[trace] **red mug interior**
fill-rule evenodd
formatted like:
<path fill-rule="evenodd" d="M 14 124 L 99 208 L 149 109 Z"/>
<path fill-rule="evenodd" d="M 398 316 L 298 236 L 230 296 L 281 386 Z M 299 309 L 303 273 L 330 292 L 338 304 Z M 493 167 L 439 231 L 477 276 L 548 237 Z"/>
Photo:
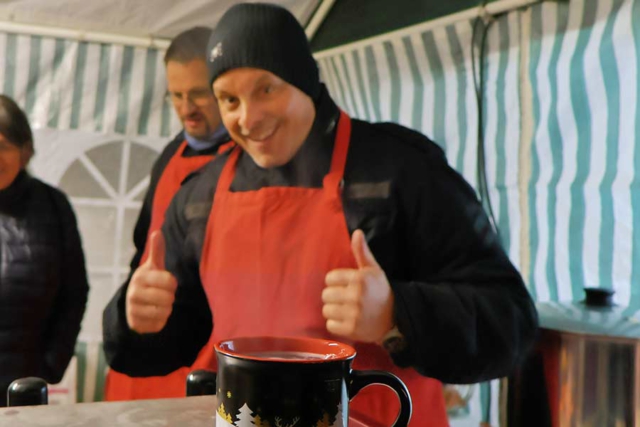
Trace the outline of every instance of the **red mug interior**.
<path fill-rule="evenodd" d="M 336 341 L 311 338 L 283 337 L 242 337 L 221 341 L 215 345 L 216 351 L 222 354 L 243 359 L 261 361 L 269 361 L 297 363 L 321 363 L 329 361 L 340 361 L 355 358 L 356 352 L 353 347 Z"/>

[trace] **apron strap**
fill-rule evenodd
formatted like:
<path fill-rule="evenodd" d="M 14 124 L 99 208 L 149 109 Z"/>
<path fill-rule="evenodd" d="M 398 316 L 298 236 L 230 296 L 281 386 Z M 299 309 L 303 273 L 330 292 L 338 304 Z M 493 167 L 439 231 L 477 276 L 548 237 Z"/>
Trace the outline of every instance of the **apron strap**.
<path fill-rule="evenodd" d="M 187 140 L 185 139 L 180 145 L 175 154 L 174 153 L 174 157 L 176 155 L 181 158 L 184 153 L 188 144 Z"/>
<path fill-rule="evenodd" d="M 339 192 L 344 173 L 348 151 L 350 141 L 351 129 L 351 119 L 345 112 L 341 110 L 338 125 L 330 170 L 323 180 L 323 186 L 325 190 Z"/>
<path fill-rule="evenodd" d="M 216 195 L 221 191 L 228 192 L 234 177 L 236 165 L 238 161 L 240 153 L 242 149 L 239 145 L 236 145 L 231 153 L 224 166 L 220 176 L 216 191 Z"/>

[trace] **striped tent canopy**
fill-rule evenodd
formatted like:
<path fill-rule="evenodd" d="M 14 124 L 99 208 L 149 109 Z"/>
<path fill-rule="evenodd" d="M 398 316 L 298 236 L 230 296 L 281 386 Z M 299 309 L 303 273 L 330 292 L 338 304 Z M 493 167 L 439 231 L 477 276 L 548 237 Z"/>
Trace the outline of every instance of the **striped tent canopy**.
<path fill-rule="evenodd" d="M 16 99 L 25 109 L 34 128 L 51 128 L 65 130 L 78 130 L 135 135 L 168 136 L 180 126 L 165 95 L 166 88 L 163 59 L 164 51 L 158 49 L 75 41 L 41 36 L 0 33 L 0 78 L 3 93 Z"/>
<path fill-rule="evenodd" d="M 165 97 L 166 89 L 163 56 L 170 38 L 187 29 L 197 26 L 213 27 L 221 15 L 237 0 L 192 0 L 188 2 L 176 2 L 172 0 L 157 0 L 151 8 L 147 0 L 120 0 L 117 7 L 79 0 L 66 0 L 53 3 L 46 0 L 22 0 L 0 3 L 0 90 L 13 98 L 25 108 L 34 128 L 67 129 L 119 134 L 168 137 L 179 129 L 180 125 Z M 301 23 L 308 23 L 320 0 L 269 0 L 291 10 Z"/>

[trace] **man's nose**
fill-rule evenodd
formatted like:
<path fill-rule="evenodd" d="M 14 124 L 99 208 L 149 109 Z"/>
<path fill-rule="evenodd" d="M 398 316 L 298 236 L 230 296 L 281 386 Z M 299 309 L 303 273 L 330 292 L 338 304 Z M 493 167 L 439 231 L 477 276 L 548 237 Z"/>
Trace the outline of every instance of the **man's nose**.
<path fill-rule="evenodd" d="M 184 99 L 181 105 L 181 112 L 183 116 L 188 115 L 194 112 L 196 109 L 195 105 L 188 99 Z"/>
<path fill-rule="evenodd" d="M 255 129 L 262 119 L 263 114 L 260 108 L 256 105 L 252 103 L 245 103 L 241 108 L 239 123 L 243 134 L 246 135 L 251 133 Z"/>

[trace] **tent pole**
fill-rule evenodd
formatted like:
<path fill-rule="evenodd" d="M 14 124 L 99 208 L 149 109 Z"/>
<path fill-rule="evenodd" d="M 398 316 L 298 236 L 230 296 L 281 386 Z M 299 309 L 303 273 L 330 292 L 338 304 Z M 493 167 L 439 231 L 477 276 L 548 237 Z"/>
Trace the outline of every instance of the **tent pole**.
<path fill-rule="evenodd" d="M 530 6 L 535 3 L 540 3 L 544 0 L 504 0 L 500 1 L 496 1 L 488 3 L 484 6 L 488 14 L 493 15 L 498 15 L 502 13 L 508 12 L 523 7 Z"/>
<path fill-rule="evenodd" d="M 417 32 L 421 32 L 450 25 L 458 22 L 473 19 L 483 12 L 480 8 L 476 7 L 460 12 L 393 31 L 331 48 L 313 53 L 316 60 L 375 43 L 384 41 L 393 38 L 399 38 Z M 544 0 L 498 0 L 484 5 L 484 12 L 489 15 L 497 15 L 521 8 L 527 7 L 537 3 L 541 3 Z"/>
<path fill-rule="evenodd" d="M 337 0 L 322 0 L 322 2 L 306 27 L 305 32 L 309 40 L 313 40 L 312 39 L 320 26 L 323 23 L 335 2 Z"/>
<path fill-rule="evenodd" d="M 119 44 L 137 47 L 148 48 L 166 49 L 170 41 L 162 38 L 125 36 L 116 34 L 74 30 L 38 25 L 21 24 L 13 22 L 0 21 L 0 32 L 31 35 L 37 35 L 47 37 L 59 38 L 90 42 L 98 43 Z"/>

